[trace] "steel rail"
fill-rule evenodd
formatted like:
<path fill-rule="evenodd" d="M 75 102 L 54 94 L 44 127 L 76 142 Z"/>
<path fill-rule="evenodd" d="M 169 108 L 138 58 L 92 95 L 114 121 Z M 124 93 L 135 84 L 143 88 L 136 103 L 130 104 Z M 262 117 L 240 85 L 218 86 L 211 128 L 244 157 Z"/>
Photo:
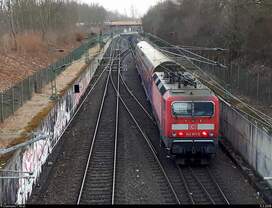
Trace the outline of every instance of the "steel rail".
<path fill-rule="evenodd" d="M 123 76 L 122 75 L 121 73 L 120 76 L 122 82 L 125 87 L 126 91 L 131 95 L 136 102 L 141 108 L 149 119 L 151 120 L 154 125 L 157 125 L 153 118 L 153 116 L 149 114 L 149 113 L 145 108 L 140 102 L 137 97 L 133 94 L 131 89 L 129 87 L 124 80 Z"/>
<path fill-rule="evenodd" d="M 111 50 L 110 61 L 110 68 L 109 70 L 105 88 L 104 91 L 102 100 L 97 121 L 93 138 L 89 153 L 83 178 L 78 198 L 78 200 L 77 204 L 81 203 L 80 202 L 88 171 L 89 171 L 90 162 L 93 154 L 94 154 L 94 145 L 96 141 L 99 126 L 103 111 L 104 107 L 104 105 L 107 93 L 108 93 L 109 77 L 111 77 L 112 71 L 113 66 L 114 62 L 118 60 L 118 70 L 119 68 L 120 56 L 126 52 L 127 51 L 124 51 L 120 53 L 120 50 L 118 50 L 118 54 L 116 57 L 115 53 L 115 49 L 113 53 Z M 115 118 L 116 122 L 115 126 L 114 147 L 113 165 L 112 182 L 112 189 L 111 187 L 112 194 L 111 199 L 111 203 L 114 204 L 115 190 L 116 166 L 117 160 L 116 162 L 117 148 L 118 130 L 119 104 L 117 104 L 116 109 L 116 114 Z M 115 45 L 118 45 L 120 39 L 117 39 Z M 118 100 L 117 103 L 119 103 Z M 114 48 L 116 47 L 111 47 Z"/>
<path fill-rule="evenodd" d="M 180 167 L 178 165 L 178 170 L 179 172 L 185 187 L 187 194 L 188 192 L 188 197 L 189 197 L 192 204 L 197 204 L 192 196 L 191 191 L 190 191 L 188 183 L 187 183 L 183 173 Z M 215 204 L 215 202 L 205 187 L 193 172 L 194 171 L 190 168 L 191 171 L 193 176 L 201 187 L 212 203 Z M 224 193 L 217 182 L 215 180 L 211 175 L 214 185 L 215 183 L 220 193 L 224 199 L 227 204 L 229 204 L 229 202 L 226 197 Z M 124 83 L 124 82 L 123 78 L 121 76 L 122 81 L 126 87 L 128 86 Z M 128 92 L 131 93 L 131 92 L 128 88 Z"/>
<path fill-rule="evenodd" d="M 152 122 L 156 127 L 157 123 L 154 120 L 153 116 L 149 114 L 149 113 L 145 108 L 140 102 L 137 97 L 133 94 L 131 89 L 129 87 L 124 80 L 123 76 L 120 72 L 119 76 L 120 75 L 121 80 L 125 87 L 125 88 L 137 103 L 139 105 L 146 115 Z M 134 58 L 135 56 L 132 50 L 130 49 L 128 49 L 124 51 L 124 55 L 125 54 L 120 61 L 121 61 L 121 64 L 126 57 L 128 55 L 129 55 L 131 52 Z"/>
<path fill-rule="evenodd" d="M 196 203 L 189 188 L 188 183 L 187 183 L 183 173 L 180 167 L 178 165 L 178 169 L 183 182 L 185 186 L 185 188 L 192 203 L 192 204 L 196 204 Z M 195 179 L 205 193 L 206 195 L 213 204 L 215 204 L 215 202 L 214 200 L 208 191 L 198 178 L 194 173 L 191 167 L 190 169 L 192 174 Z M 210 172 L 208 172 L 213 182 L 216 186 L 224 200 L 227 204 L 230 204 L 226 196 L 219 185 L 213 177 L 210 171 L 208 170 Z M 121 79 L 129 93 L 133 96 L 133 94 L 128 87 L 125 82 L 121 74 Z M 125 101 L 123 101 L 121 102 L 125 105 L 123 102 Z M 180 56 L 182 56 L 181 54 Z M 217 63 L 218 65 L 218 62 Z"/>
<path fill-rule="evenodd" d="M 112 59 L 110 61 L 110 70 L 108 74 L 105 86 L 101 103 L 97 120 L 94 133 L 93 136 L 93 138 L 87 160 L 83 177 L 81 184 L 81 185 L 77 200 L 77 206 L 78 204 L 79 206 L 83 191 L 83 190 L 85 183 L 89 167 L 91 158 L 93 151 L 94 145 L 96 138 L 96 134 L 97 136 L 98 129 L 100 122 L 101 117 L 104 105 L 106 96 L 108 89 L 109 79 L 111 74 L 111 70 L 114 59 L 112 50 L 113 46 L 111 49 L 111 55 Z"/>
<path fill-rule="evenodd" d="M 147 135 L 144 132 L 140 126 L 136 119 L 131 112 L 127 105 L 123 99 L 121 95 L 119 96 L 120 100 L 122 103 L 126 110 L 129 114 L 133 121 L 144 138 L 150 149 L 154 157 L 162 172 L 173 194 L 178 204 L 181 204 L 180 200 L 169 178 L 166 173 L 166 172 L 163 167 L 159 159 L 158 158 L 157 153 L 155 149 Z M 112 77 L 110 78 L 115 91 L 117 92 L 117 90 L 113 80 Z"/>
<path fill-rule="evenodd" d="M 119 58 L 118 61 L 118 75 L 116 96 L 116 113 L 115 132 L 115 136 L 114 141 L 115 139 L 114 150 L 114 156 L 113 173 L 112 191 L 112 206 L 114 203 L 115 195 L 115 191 L 116 175 L 117 157 L 117 150 L 118 134 L 119 116 L 119 101 L 120 83 L 119 75 L 120 73 L 120 64 L 121 66 L 120 60 L 121 56 L 120 52 L 120 48 L 119 46 L 118 53 Z"/>
<path fill-rule="evenodd" d="M 84 173 L 83 179 L 82 181 L 80 190 L 77 202 L 77 205 L 79 205 L 81 198 L 83 190 L 83 186 L 84 187 L 87 174 L 91 158 L 93 152 L 94 144 L 96 139 L 97 131 L 98 133 L 98 128 L 104 105 L 104 103 L 106 96 L 108 85 L 109 81 L 110 73 L 108 73 L 107 79 L 105 87 L 101 104 L 98 117 L 96 124 L 95 131 L 93 137 L 93 139 L 91 145 L 90 151 L 88 155 L 88 158 Z"/>
<path fill-rule="evenodd" d="M 193 197 L 192 198 L 192 193 L 187 182 L 183 173 L 179 165 L 177 165 L 178 170 L 180 174 L 182 181 L 184 185 L 189 198 L 192 203 L 192 204 L 196 204 L 196 203 Z"/>
<path fill-rule="evenodd" d="M 214 200 L 208 191 L 203 184 L 195 174 L 193 171 L 194 170 L 190 167 L 189 166 L 190 172 L 191 170 L 192 175 L 197 182 L 200 186 L 206 195 L 212 203 L 214 205 L 215 205 L 215 201 Z"/>
<path fill-rule="evenodd" d="M 194 170 L 190 167 L 189 168 L 191 174 L 189 175 L 193 176 L 193 177 L 197 183 L 201 188 L 207 197 L 212 203 L 212 204 L 216 204 L 215 200 L 214 199 L 195 173 L 194 174 Z M 224 201 L 227 205 L 230 205 L 230 203 L 225 194 L 221 188 L 216 180 L 208 167 L 205 168 L 205 169 L 208 173 L 208 175 L 212 182 L 216 187 L 220 194 Z M 183 182 L 187 193 L 190 199 L 193 204 L 196 204 L 196 202 L 191 190 L 190 191 L 189 185 L 185 178 L 184 174 L 179 165 L 177 165 L 177 167 L 178 169 Z"/>
<path fill-rule="evenodd" d="M 211 172 L 209 167 L 206 167 L 208 173 L 213 182 L 217 187 L 217 189 L 218 189 L 220 193 L 227 205 L 230 205 L 230 203 L 225 194 L 219 185 L 214 176 Z"/>
<path fill-rule="evenodd" d="M 55 143 L 55 144 L 52 148 L 52 152 L 53 150 L 58 143 L 58 142 L 61 138 L 70 125 L 71 123 L 74 119 L 77 114 L 78 116 L 78 113 L 82 107 L 83 105 L 86 101 L 88 97 L 93 91 L 97 85 L 100 80 L 102 76 L 109 66 L 109 63 L 108 63 L 100 74 L 99 76 L 91 88 L 87 93 L 86 95 L 79 106 L 76 111 L 73 115 L 72 117 L 62 132 Z M 111 48 L 110 49 L 111 51 Z"/>

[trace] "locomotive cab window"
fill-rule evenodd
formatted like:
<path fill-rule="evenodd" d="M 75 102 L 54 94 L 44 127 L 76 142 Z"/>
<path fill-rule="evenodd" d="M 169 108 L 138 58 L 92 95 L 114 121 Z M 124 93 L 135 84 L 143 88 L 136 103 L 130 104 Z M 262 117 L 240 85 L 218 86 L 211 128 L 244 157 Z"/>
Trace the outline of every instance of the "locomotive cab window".
<path fill-rule="evenodd" d="M 172 112 L 174 116 L 182 116 L 186 117 L 201 116 L 199 117 L 205 116 L 209 117 L 213 116 L 214 112 L 214 104 L 211 102 L 174 102 L 172 105 Z"/>
<path fill-rule="evenodd" d="M 192 114 L 192 104 L 188 102 L 189 103 L 183 102 L 174 102 L 172 106 L 172 111 L 174 116 L 191 116 Z"/>
<path fill-rule="evenodd" d="M 193 115 L 196 116 L 213 116 L 214 112 L 214 104 L 211 102 L 194 102 L 193 104 L 194 106 L 193 111 Z"/>

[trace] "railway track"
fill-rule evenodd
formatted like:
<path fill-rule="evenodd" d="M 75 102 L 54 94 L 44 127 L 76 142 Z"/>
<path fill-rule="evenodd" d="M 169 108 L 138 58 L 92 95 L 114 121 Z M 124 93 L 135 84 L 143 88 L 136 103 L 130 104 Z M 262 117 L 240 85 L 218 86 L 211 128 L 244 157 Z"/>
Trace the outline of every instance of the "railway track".
<path fill-rule="evenodd" d="M 119 112 L 119 98 L 123 105 L 147 143 L 155 160 L 160 168 L 173 193 L 174 197 L 178 204 L 180 203 L 176 194 L 162 166 L 159 161 L 153 146 L 152 145 L 149 138 L 145 135 L 143 130 L 138 123 L 120 94 L 121 67 L 121 61 L 125 56 L 129 54 L 129 50 L 125 50 L 121 53 L 117 42 L 114 47 L 118 47 L 117 52 L 112 52 L 108 73 L 100 108 L 89 154 L 77 201 L 77 204 L 114 204 L 115 200 L 116 175 L 118 139 L 118 134 L 119 126 L 118 128 Z M 112 106 L 115 106 L 115 113 L 112 109 Z M 128 88 L 123 81 L 124 86 L 128 89 Z M 142 105 L 141 109 L 145 109 Z M 133 98 L 137 101 L 136 97 Z M 113 88 L 110 87 L 111 84 Z"/>
<path fill-rule="evenodd" d="M 192 204 L 230 204 L 226 196 L 208 167 L 182 167 L 178 165 L 177 166 L 178 170 L 182 181 L 185 187 L 186 192 L 189 199 Z"/>
<path fill-rule="evenodd" d="M 224 197 L 224 193 L 217 182 L 212 175 L 212 171 L 206 168 L 194 167 L 183 167 L 177 166 L 160 154 L 157 142 L 158 137 L 150 136 L 145 124 L 141 119 L 150 120 L 149 126 L 156 128 L 156 124 L 151 113 L 143 104 L 145 101 L 136 96 L 137 94 L 134 88 L 129 88 L 130 82 L 126 84 L 126 78 L 124 75 L 128 72 L 124 68 L 123 62 L 128 55 L 132 52 L 128 49 L 122 50 L 115 50 L 115 48 L 121 48 L 122 43 L 118 39 L 113 41 L 109 48 L 110 53 L 108 61 L 94 84 L 86 95 L 78 110 L 83 106 L 87 108 L 91 107 L 89 103 L 85 101 L 99 81 L 99 97 L 96 101 L 98 103 L 96 109 L 100 107 L 97 122 L 92 124 L 92 131 L 85 133 L 87 138 L 83 149 L 77 150 L 80 157 L 78 163 L 83 164 L 86 166 L 75 171 L 80 180 L 81 184 L 75 186 L 74 190 L 69 190 L 70 195 L 77 195 L 75 198 L 71 197 L 77 204 L 111 204 L 120 203 L 120 195 L 117 191 L 122 181 L 116 179 L 125 168 L 118 159 L 119 149 L 122 144 L 119 137 L 120 128 L 119 125 L 119 113 L 126 114 L 125 118 L 129 118 L 129 122 L 135 125 L 128 126 L 139 135 L 136 139 L 143 140 L 144 146 L 139 147 L 148 149 L 146 156 L 149 165 L 152 166 L 152 176 L 160 185 L 160 191 L 165 199 L 165 203 L 186 204 L 229 204 L 228 199 Z M 89 122 L 88 116 L 83 116 L 85 122 Z M 102 77 L 104 82 L 98 80 Z M 137 76 L 135 72 L 132 77 Z M 82 173 L 82 169 L 84 169 L 84 176 Z M 94 132 L 92 137 L 90 132 Z M 84 163 L 87 156 L 86 165 Z M 102 101 L 100 105 L 100 96 Z M 77 190 L 80 185 L 80 191 Z M 103 96 L 101 94 L 104 89 Z M 97 109 L 94 115 L 96 116 Z M 129 202 L 124 200 L 125 203 Z"/>
<path fill-rule="evenodd" d="M 178 165 L 176 166 L 181 179 L 178 182 L 175 177 L 175 179 L 168 177 L 166 172 L 162 164 L 157 157 L 158 155 L 152 143 L 152 140 L 146 136 L 144 132 L 139 125 L 136 124 L 139 130 L 141 131 L 150 147 L 154 152 L 157 158 L 162 170 L 175 197 L 178 204 L 188 203 L 191 204 L 230 204 L 226 196 L 208 167 L 204 168 L 200 167 L 191 167 L 185 168 Z M 154 124 L 156 124 L 152 116 L 145 108 L 140 102 L 126 83 L 123 77 L 120 73 L 121 82 L 125 89 L 137 104 L 142 110 L 148 119 Z M 137 122 L 136 118 L 135 118 L 127 105 L 121 97 L 121 100 L 126 109 L 135 122 Z M 184 201 L 184 195 L 187 195 L 188 199 Z"/>
<path fill-rule="evenodd" d="M 133 114 L 131 109 L 129 108 L 127 103 L 126 103 L 124 98 L 124 94 L 120 94 L 120 88 L 119 83 L 120 85 L 120 79 L 122 81 L 122 85 L 134 100 L 141 108 L 146 114 L 148 118 L 154 121 L 152 117 L 147 111 L 140 103 L 138 99 L 133 94 L 125 83 L 121 73 L 120 72 L 119 70 L 118 74 L 118 83 L 116 87 L 113 76 L 111 76 L 111 80 L 113 87 L 117 94 L 119 94 L 120 101 L 132 120 L 132 121 L 136 126 L 138 130 L 141 134 L 147 145 L 152 155 L 153 163 L 155 162 L 158 166 L 166 181 L 168 185 L 175 202 L 175 203 L 180 204 L 182 204 L 181 203 L 164 169 L 159 159 L 158 158 L 157 153 L 154 147 L 151 142 L 150 138 L 145 134 L 143 129 L 138 122 Z M 129 52 L 125 54 L 128 56 Z"/>
<path fill-rule="evenodd" d="M 119 82 L 120 84 L 119 76 L 117 76 L 117 94 L 111 86 L 113 77 L 113 74 L 120 73 L 120 60 L 127 53 L 127 49 L 121 52 L 120 45 L 121 40 L 117 38 L 111 50 L 110 59 L 110 63 L 108 68 L 108 72 L 101 103 L 91 144 L 80 189 L 77 200 L 77 204 L 114 204 L 116 180 L 117 149 L 118 141 L 119 119 Z M 113 110 L 113 106 L 115 106 L 115 111 Z"/>
<path fill-rule="evenodd" d="M 116 155 L 116 149 L 118 134 L 118 95 L 115 101 L 116 96 L 113 89 L 110 86 L 109 80 L 113 70 L 118 70 L 120 60 L 119 58 L 120 54 L 119 50 L 114 49 L 119 45 L 119 39 L 116 39 L 110 57 L 110 64 L 107 77 L 99 112 L 93 137 L 84 174 L 81 185 L 80 191 L 78 197 L 77 204 L 112 204 L 114 201 L 115 175 Z M 116 106 L 114 111 L 111 106 Z"/>

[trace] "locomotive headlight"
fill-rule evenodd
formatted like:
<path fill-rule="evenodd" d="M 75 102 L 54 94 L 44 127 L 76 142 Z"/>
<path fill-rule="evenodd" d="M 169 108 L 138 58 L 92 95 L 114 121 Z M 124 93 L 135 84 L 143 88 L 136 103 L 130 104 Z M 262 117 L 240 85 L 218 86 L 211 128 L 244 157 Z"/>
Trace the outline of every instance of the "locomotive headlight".
<path fill-rule="evenodd" d="M 176 137 L 174 136 L 176 136 L 176 132 L 172 132 L 172 136 Z"/>
<path fill-rule="evenodd" d="M 209 136 L 212 137 L 214 136 L 214 133 L 209 133 Z"/>
<path fill-rule="evenodd" d="M 178 136 L 184 136 L 184 133 L 182 132 L 178 132 Z"/>
<path fill-rule="evenodd" d="M 202 130 L 201 135 L 205 137 L 208 136 L 208 132 L 204 131 L 203 132 Z"/>

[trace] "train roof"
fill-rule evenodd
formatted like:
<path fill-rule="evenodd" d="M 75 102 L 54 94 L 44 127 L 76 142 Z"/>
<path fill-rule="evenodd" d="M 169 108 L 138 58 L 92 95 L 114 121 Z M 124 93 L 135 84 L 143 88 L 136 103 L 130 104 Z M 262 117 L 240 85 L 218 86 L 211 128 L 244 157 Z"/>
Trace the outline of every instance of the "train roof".
<path fill-rule="evenodd" d="M 180 67 L 177 63 L 166 56 L 158 50 L 152 46 L 152 45 L 145 41 L 140 41 L 137 45 L 137 46 L 139 49 L 149 61 L 151 63 L 153 72 L 157 71 L 172 70 L 176 70 L 176 68 L 180 68 Z"/>
<path fill-rule="evenodd" d="M 176 96 L 183 95 L 193 96 L 191 95 L 198 96 L 213 96 L 214 94 L 209 88 L 193 77 L 190 73 L 186 72 L 183 72 L 183 75 L 189 78 L 194 80 L 195 84 L 196 85 L 191 85 L 189 84 L 185 86 L 184 84 L 179 84 L 177 81 L 169 83 L 169 78 L 165 78 L 165 73 L 163 72 L 155 72 L 153 76 L 154 80 L 158 87 L 160 91 L 165 92 L 163 91 L 168 91 L 171 95 Z"/>

